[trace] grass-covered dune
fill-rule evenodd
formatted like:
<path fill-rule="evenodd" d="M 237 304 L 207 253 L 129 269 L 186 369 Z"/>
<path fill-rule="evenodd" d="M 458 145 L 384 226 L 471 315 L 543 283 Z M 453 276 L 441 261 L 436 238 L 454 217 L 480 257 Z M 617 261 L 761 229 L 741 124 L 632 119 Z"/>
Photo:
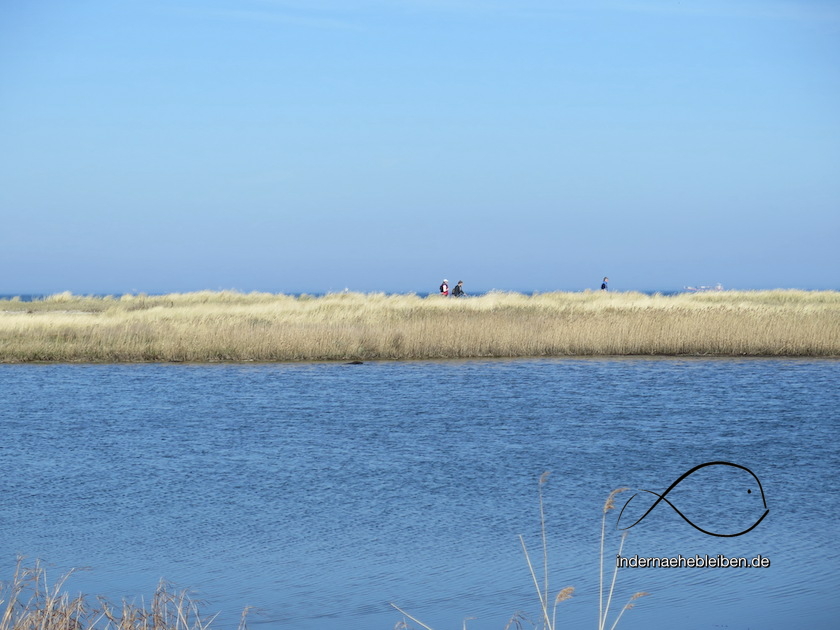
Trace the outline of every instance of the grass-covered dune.
<path fill-rule="evenodd" d="M 63 293 L 32 302 L 0 299 L 0 362 L 290 361 L 623 355 L 795 356 L 840 356 L 840 292 L 774 291 L 696 293 L 670 296 L 607 292 L 523 294 L 500 292 L 460 299 L 431 296 L 340 293 L 318 297 L 260 293 L 202 292 L 158 296 L 86 297 Z"/>

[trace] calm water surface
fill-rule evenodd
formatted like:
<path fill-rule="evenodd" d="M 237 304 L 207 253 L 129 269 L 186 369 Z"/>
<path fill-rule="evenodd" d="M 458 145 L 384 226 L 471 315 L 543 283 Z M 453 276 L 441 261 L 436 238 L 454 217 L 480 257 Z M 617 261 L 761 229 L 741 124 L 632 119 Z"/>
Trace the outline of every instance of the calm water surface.
<path fill-rule="evenodd" d="M 243 606 L 255 606 L 250 627 L 331 630 L 391 629 L 402 617 L 388 605 L 393 602 L 436 629 L 460 628 L 465 617 L 471 630 L 500 630 L 517 610 L 538 620 L 539 606 L 517 536 L 522 533 L 536 561 L 541 560 L 538 479 L 545 470 L 553 473 L 543 488 L 548 532 L 551 591 L 574 585 L 576 597 L 560 605 L 558 617 L 566 628 L 596 628 L 601 507 L 608 492 L 619 485 L 661 492 L 692 466 L 719 459 L 747 466 L 761 481 L 770 513 L 744 536 L 720 538 L 699 533 L 663 503 L 628 534 L 624 556 L 764 555 L 772 564 L 764 569 L 624 569 L 618 574 L 616 612 L 636 590 L 652 593 L 622 618 L 619 628 L 836 628 L 840 617 L 840 568 L 837 473 L 840 466 L 840 361 L 615 359 L 373 363 L 362 365 L 0 365 L 0 460 L 3 472 L 3 507 L 0 519 L 1 578 L 10 578 L 17 553 L 46 561 L 54 577 L 70 567 L 91 567 L 71 577 L 70 589 L 115 598 L 149 596 L 160 577 L 195 589 L 224 628 L 234 627 Z M 750 517 L 741 480 L 714 474 L 682 485 L 668 498 L 698 522 L 729 526 Z M 608 556 L 615 554 L 621 536 L 609 528 Z"/>

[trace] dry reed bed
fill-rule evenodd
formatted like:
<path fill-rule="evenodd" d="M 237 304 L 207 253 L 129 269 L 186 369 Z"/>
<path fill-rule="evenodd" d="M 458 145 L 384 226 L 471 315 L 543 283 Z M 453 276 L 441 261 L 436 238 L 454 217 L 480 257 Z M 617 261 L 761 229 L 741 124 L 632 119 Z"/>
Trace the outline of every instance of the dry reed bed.
<path fill-rule="evenodd" d="M 16 570 L 10 582 L 2 583 L 0 590 L 0 630 L 209 630 L 215 616 L 204 616 L 199 609 L 199 601 L 190 596 L 188 591 L 175 589 L 165 581 L 161 581 L 148 603 L 142 602 L 138 604 L 125 600 L 116 605 L 101 597 L 95 599 L 79 594 L 71 596 L 65 588 L 65 583 L 74 571 L 66 573 L 53 583 L 48 582 L 46 569 L 37 561 L 32 567 L 24 567 L 22 558 L 18 558 Z M 238 630 L 246 630 L 247 607 L 243 612 Z"/>
<path fill-rule="evenodd" d="M 123 362 L 150 361 L 294 361 L 620 355 L 802 356 L 840 357 L 840 293 L 778 290 L 649 296 L 641 293 L 547 293 L 530 296 L 501 292 L 462 299 L 431 296 L 342 293 L 320 297 L 210 291 L 159 296 L 85 297 L 64 293 L 33 302 L 0 301 L 0 361 Z"/>

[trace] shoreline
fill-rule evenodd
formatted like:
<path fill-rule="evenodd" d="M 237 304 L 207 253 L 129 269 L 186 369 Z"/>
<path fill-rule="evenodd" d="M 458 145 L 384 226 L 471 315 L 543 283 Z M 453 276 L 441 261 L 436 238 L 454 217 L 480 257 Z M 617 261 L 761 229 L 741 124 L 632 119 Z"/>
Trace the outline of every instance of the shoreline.
<path fill-rule="evenodd" d="M 627 357 L 743 358 L 749 357 L 840 358 L 840 291 L 777 290 L 773 291 L 729 291 L 672 295 L 605 292 L 525 294 L 498 292 L 467 298 L 420 297 L 414 294 L 340 293 L 320 296 L 205 291 L 157 296 L 87 297 L 64 293 L 34 301 L 0 300 L 0 363 L 279 363 L 473 359 Z"/>
<path fill-rule="evenodd" d="M 0 360 L 0 366 L 27 365 L 47 366 L 52 365 L 94 366 L 138 365 L 165 365 L 204 366 L 208 365 L 229 366 L 254 365 L 343 365 L 350 366 L 380 363 L 430 363 L 487 362 L 558 360 L 580 361 L 585 360 L 601 361 L 618 360 L 718 360 L 722 361 L 745 360 L 768 361 L 772 360 L 795 361 L 839 361 L 840 355 L 811 355 L 731 354 L 575 354 L 564 355 L 475 356 L 468 357 L 412 358 L 375 358 L 363 360 L 328 359 L 274 360 L 241 359 L 237 360 L 218 359 L 198 360 L 162 359 L 113 361 L 81 359 L 75 360 L 43 360 L 9 361 Z"/>

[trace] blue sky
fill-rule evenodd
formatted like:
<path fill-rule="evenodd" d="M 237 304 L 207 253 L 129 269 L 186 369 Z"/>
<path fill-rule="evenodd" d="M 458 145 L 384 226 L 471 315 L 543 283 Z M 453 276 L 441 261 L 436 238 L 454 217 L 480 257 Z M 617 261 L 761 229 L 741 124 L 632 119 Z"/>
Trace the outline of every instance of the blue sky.
<path fill-rule="evenodd" d="M 82 293 L 159 292 L 228 288 L 288 292 L 341 290 L 433 292 L 442 278 L 463 279 L 467 289 L 547 290 L 596 288 L 607 274 L 614 289 L 673 290 L 688 285 L 722 282 L 726 288 L 840 288 L 840 6 L 829 1 L 604 0 L 342 0 L 100 0 L 21 2 L 0 0 L 0 294 L 70 291 Z"/>

